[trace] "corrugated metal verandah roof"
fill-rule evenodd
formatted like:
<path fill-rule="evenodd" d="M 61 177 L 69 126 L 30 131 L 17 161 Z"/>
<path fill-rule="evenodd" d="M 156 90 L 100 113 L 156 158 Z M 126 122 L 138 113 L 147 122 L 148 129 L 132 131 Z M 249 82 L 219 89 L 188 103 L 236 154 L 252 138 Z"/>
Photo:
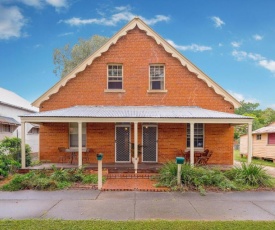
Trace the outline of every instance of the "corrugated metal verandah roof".
<path fill-rule="evenodd" d="M 27 114 L 20 117 L 26 118 L 30 117 L 37 118 L 49 117 L 78 118 L 184 118 L 188 118 L 193 119 L 193 118 L 216 119 L 251 119 L 253 118 L 240 115 L 222 112 L 204 109 L 199 107 L 193 106 L 75 106 L 73 107 L 42 112 L 37 113 Z"/>
<path fill-rule="evenodd" d="M 19 126 L 21 124 L 14 119 L 15 118 L 8 117 L 0 116 L 0 124 L 6 124 Z"/>

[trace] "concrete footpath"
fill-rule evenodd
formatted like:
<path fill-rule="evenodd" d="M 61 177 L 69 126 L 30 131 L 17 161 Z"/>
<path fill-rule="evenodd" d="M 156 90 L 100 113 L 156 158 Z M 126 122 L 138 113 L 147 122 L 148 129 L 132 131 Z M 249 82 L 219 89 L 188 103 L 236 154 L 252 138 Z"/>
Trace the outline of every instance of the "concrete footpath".
<path fill-rule="evenodd" d="M 89 219 L 124 220 L 166 219 L 169 220 L 175 219 L 186 220 L 275 220 L 275 192 L 237 192 L 219 193 L 209 192 L 206 196 L 202 196 L 198 193 L 192 192 L 123 192 L 102 192 L 95 190 L 67 190 L 63 191 L 51 191 L 53 192 L 35 191 L 0 192 L 0 219 L 25 219 L 29 218 L 46 219 L 82 220 Z"/>

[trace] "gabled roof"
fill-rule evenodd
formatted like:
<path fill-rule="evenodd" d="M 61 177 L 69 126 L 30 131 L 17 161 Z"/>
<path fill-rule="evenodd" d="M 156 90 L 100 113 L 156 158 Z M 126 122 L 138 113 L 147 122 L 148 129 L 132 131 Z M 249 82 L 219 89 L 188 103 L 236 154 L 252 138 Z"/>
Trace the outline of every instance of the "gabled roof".
<path fill-rule="evenodd" d="M 208 86 L 208 87 L 213 88 L 216 93 L 222 96 L 225 100 L 229 102 L 236 108 L 241 106 L 240 102 L 238 101 L 231 95 L 209 77 L 193 64 L 185 57 L 172 46 L 164 39 L 154 31 L 139 18 L 135 18 L 132 20 L 117 33 L 111 38 L 100 48 L 94 53 L 86 59 L 66 76 L 64 77 L 51 88 L 41 96 L 37 100 L 33 102 L 33 105 L 39 107 L 41 103 L 49 99 L 51 95 L 56 93 L 59 91 L 60 87 L 65 86 L 68 81 L 73 78 L 76 77 L 77 73 L 82 72 L 87 66 L 92 64 L 95 58 L 100 56 L 109 49 L 111 45 L 116 43 L 121 37 L 126 35 L 128 31 L 133 30 L 136 26 L 140 29 L 146 32 L 147 35 L 151 37 L 155 40 L 157 44 L 162 45 L 165 50 L 180 61 L 182 65 L 187 67 L 189 71 L 190 71 L 196 74 L 198 78 L 203 80 Z"/>
<path fill-rule="evenodd" d="M 264 127 L 263 127 L 254 131 L 253 130 L 253 134 L 257 134 L 268 133 L 275 133 L 275 124 L 271 125 L 268 126 Z"/>
<path fill-rule="evenodd" d="M 33 106 L 26 100 L 13 92 L 0 87 L 0 104 L 2 104 L 17 108 L 31 112 L 37 112 L 38 110 L 39 109 Z"/>

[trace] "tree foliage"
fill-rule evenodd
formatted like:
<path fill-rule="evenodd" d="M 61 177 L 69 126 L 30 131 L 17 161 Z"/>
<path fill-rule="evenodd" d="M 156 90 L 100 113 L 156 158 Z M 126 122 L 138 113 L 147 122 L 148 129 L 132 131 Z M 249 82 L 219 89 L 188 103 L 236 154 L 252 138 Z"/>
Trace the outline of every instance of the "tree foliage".
<path fill-rule="evenodd" d="M 108 37 L 98 36 L 100 35 L 95 35 L 90 38 L 91 39 L 86 40 L 82 39 L 79 39 L 78 43 L 71 47 L 70 44 L 67 44 L 63 47 L 54 49 L 53 56 L 53 60 L 55 67 L 53 72 L 58 76 L 62 77 L 61 78 L 65 76 L 69 73 L 78 65 L 85 59 L 95 52 L 97 50 L 104 44 L 108 41 Z"/>
<path fill-rule="evenodd" d="M 235 110 L 235 113 L 240 115 L 249 116 L 254 118 L 252 126 L 252 130 L 255 130 L 268 125 L 275 121 L 275 111 L 271 108 L 267 108 L 264 110 L 259 109 L 260 104 L 258 103 L 253 103 L 249 102 L 241 101 L 241 107 Z M 234 138 L 237 139 L 242 135 L 247 133 L 247 125 L 242 125 L 235 128 Z"/>
<path fill-rule="evenodd" d="M 21 163 L 21 139 L 16 137 L 5 137 L 0 143 L 0 155 L 7 155 L 9 156 L 16 161 L 20 163 Z M 31 157 L 30 155 L 31 151 L 31 147 L 27 144 L 25 144 L 26 163 L 26 166 L 30 166 L 31 164 Z"/>

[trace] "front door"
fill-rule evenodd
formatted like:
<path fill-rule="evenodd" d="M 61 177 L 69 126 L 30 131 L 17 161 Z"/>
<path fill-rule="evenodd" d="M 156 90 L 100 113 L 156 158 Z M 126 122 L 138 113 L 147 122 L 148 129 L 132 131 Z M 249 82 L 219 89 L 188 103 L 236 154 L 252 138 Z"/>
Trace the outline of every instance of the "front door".
<path fill-rule="evenodd" d="M 157 162 L 157 126 L 155 125 L 143 125 L 142 132 L 143 147 L 142 156 L 142 161 L 145 162 Z"/>
<path fill-rule="evenodd" d="M 116 162 L 130 162 L 130 125 L 118 125 L 116 126 L 115 139 L 115 150 L 116 154 L 115 159 Z"/>

